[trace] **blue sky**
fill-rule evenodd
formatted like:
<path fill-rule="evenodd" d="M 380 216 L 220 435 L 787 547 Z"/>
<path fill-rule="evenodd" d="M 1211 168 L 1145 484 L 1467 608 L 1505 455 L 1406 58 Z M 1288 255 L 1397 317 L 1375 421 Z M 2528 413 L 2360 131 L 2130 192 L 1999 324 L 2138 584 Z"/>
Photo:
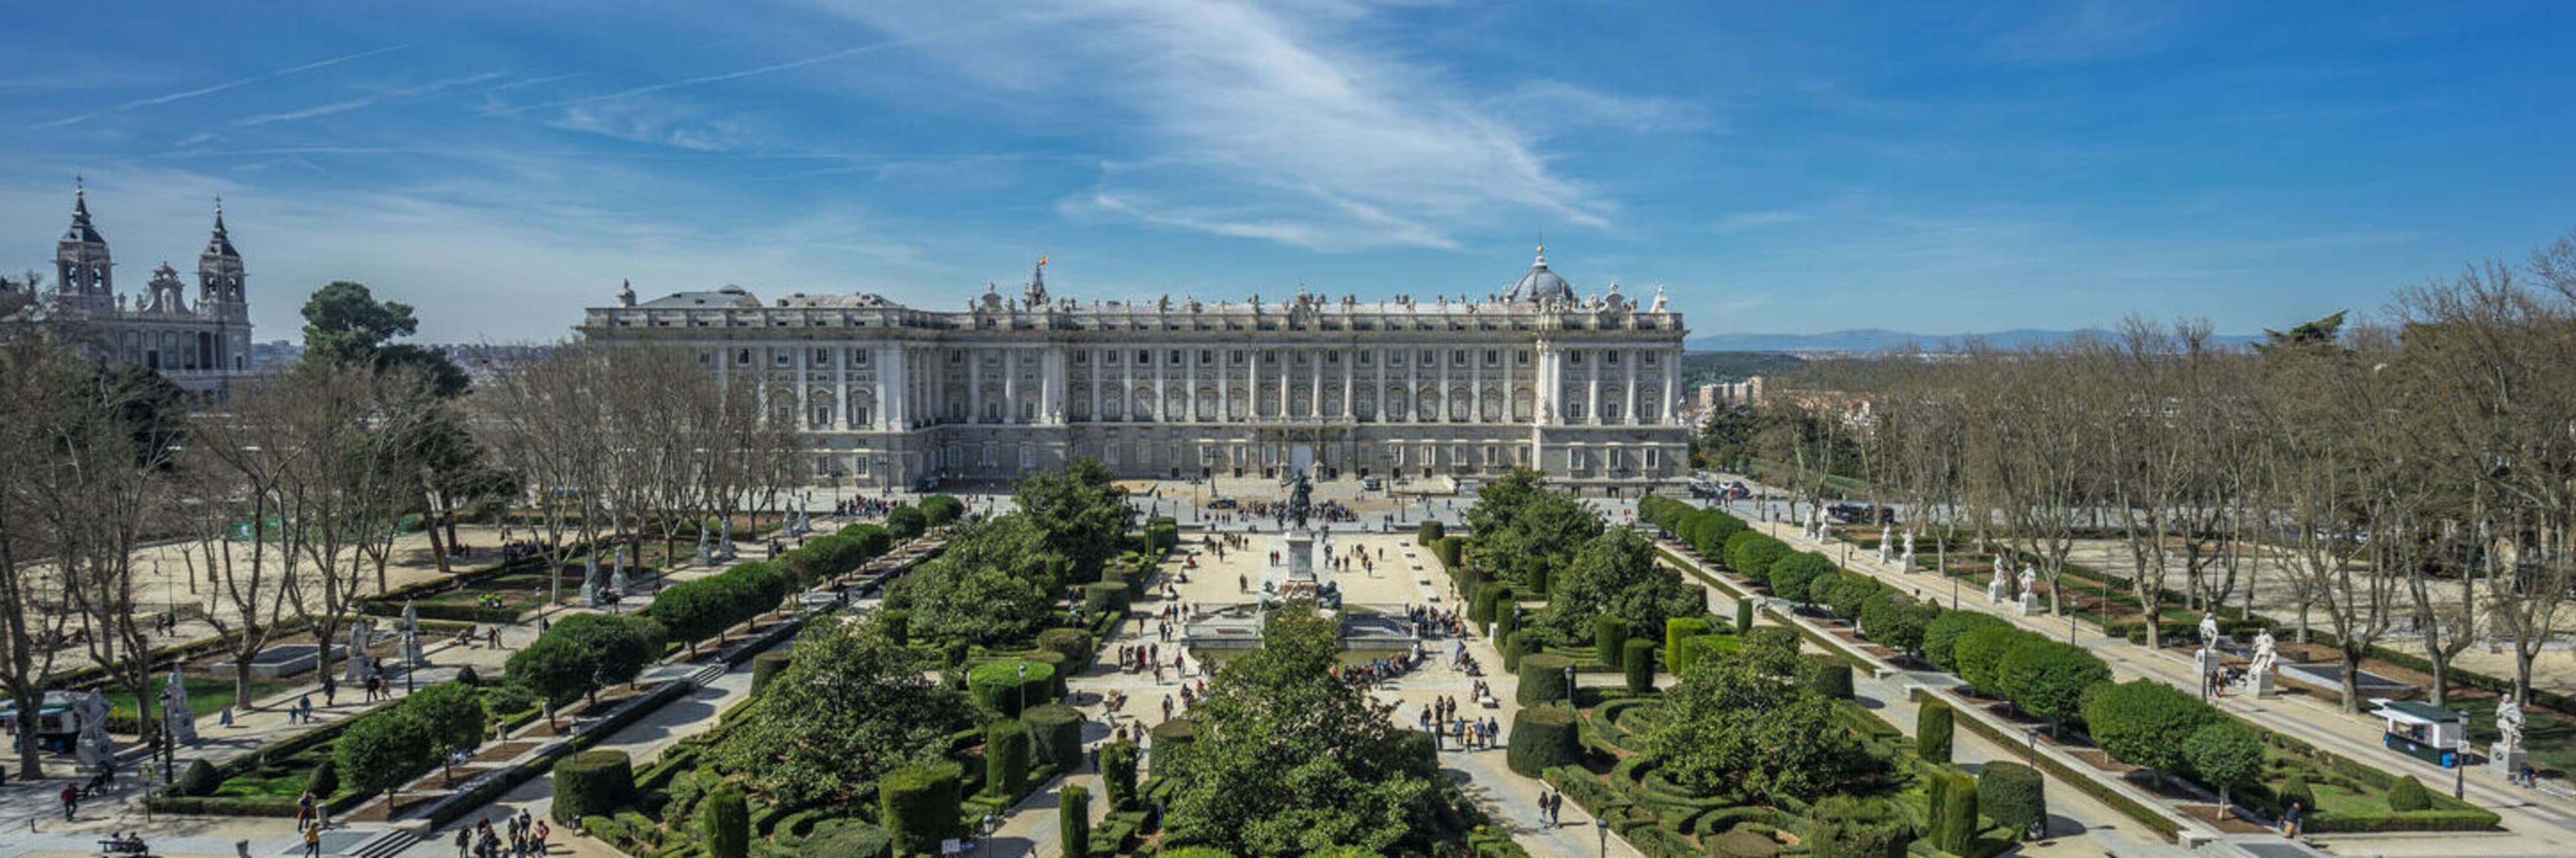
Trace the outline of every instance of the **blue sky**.
<path fill-rule="evenodd" d="M 262 338 L 293 338 L 302 296 L 328 279 L 357 279 L 419 307 L 427 339 L 553 340 L 630 277 L 645 296 L 735 282 L 766 294 L 867 291 L 938 309 L 1022 279 L 1041 253 L 1056 291 L 1085 299 L 1325 294 L 1490 294 L 1517 276 L 1542 232 L 1553 264 L 1584 290 L 1668 291 L 1699 332 L 1805 332 L 1879 326 L 1934 334 L 2194 316 L 2236 333 L 2384 303 L 2389 293 L 2487 257 L 2515 257 L 2574 228 L 2576 6 L 2560 3 L 1883 3 L 1307 2 L 754 0 L 626 3 L 39 3 L 12 8 L 0 110 L 0 268 L 47 268 L 79 173 L 131 292 L 161 259 L 189 268 L 218 193 L 248 265 Z"/>

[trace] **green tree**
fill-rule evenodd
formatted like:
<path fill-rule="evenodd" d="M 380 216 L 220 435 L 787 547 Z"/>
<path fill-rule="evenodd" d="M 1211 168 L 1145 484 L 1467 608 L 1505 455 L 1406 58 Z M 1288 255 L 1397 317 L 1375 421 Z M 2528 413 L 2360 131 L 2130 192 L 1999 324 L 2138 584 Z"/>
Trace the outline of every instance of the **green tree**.
<path fill-rule="evenodd" d="M 553 624 L 546 634 L 565 638 L 578 645 L 587 656 L 590 669 L 589 690 L 594 698 L 598 686 L 630 682 L 661 656 L 664 643 L 661 625 L 650 618 L 634 615 L 572 614 Z"/>
<path fill-rule="evenodd" d="M 1553 598 L 1535 619 L 1534 625 L 1546 629 L 1554 640 L 1566 644 L 1593 638 L 1595 617 L 1615 617 L 1628 621 L 1631 628 L 1663 629 L 1668 618 L 1700 615 L 1705 600 L 1698 589 L 1685 583 L 1679 573 L 1660 565 L 1652 543 L 1629 529 L 1617 529 L 1592 538 L 1560 573 Z"/>
<path fill-rule="evenodd" d="M 558 636 L 540 636 L 536 641 L 512 655 L 505 664 L 506 679 L 510 683 L 527 689 L 544 701 L 549 724 L 553 723 L 555 709 L 580 697 L 594 687 L 595 668 L 588 653 L 571 640 Z"/>
<path fill-rule="evenodd" d="M 2221 721 L 2201 727 L 2184 743 L 2183 756 L 2195 773 L 2208 785 L 2219 788 L 2220 803 L 2219 814 L 2223 815 L 2232 788 L 2256 783 L 2264 770 L 2264 746 L 2261 737 L 2251 728 L 2229 721 Z"/>
<path fill-rule="evenodd" d="M 926 652 L 892 643 L 877 620 L 854 623 L 832 622 L 810 624 L 794 644 L 794 659 L 762 693 L 760 706 L 736 724 L 712 750 L 712 757 L 729 771 L 742 773 L 753 786 L 788 803 L 851 802 L 864 799 L 868 785 L 886 772 L 909 764 L 937 762 L 946 747 L 945 736 L 967 725 L 972 708 L 961 694 L 933 678 L 938 658 Z"/>
<path fill-rule="evenodd" d="M 1528 585 L 1564 568 L 1582 548 L 1605 531 L 1598 513 L 1566 493 L 1545 489 L 1535 472 L 1517 471 L 1480 490 L 1478 503 L 1468 511 L 1468 520 L 1478 542 L 1477 559 L 1494 567 L 1498 578 L 1516 585 Z"/>
<path fill-rule="evenodd" d="M 2150 768 L 2160 777 L 2187 764 L 2184 749 L 2192 734 L 2223 718 L 2215 709 L 2189 693 L 2150 679 L 2140 679 L 2109 686 L 2090 695 L 2083 708 L 2087 730 L 2104 752 L 2121 761 Z"/>
<path fill-rule="evenodd" d="M 348 773 L 349 784 L 361 794 L 373 794 L 392 789 L 430 770 L 438 758 L 436 730 L 415 713 L 397 705 L 366 714 L 345 728 L 332 747 L 339 770 Z"/>
<path fill-rule="evenodd" d="M 332 281 L 311 295 L 303 308 L 306 360 L 343 364 L 368 364 L 381 370 L 402 367 L 422 373 L 440 397 L 452 397 L 465 391 L 470 379 L 441 352 L 417 345 L 391 343 L 394 338 L 416 334 L 417 322 L 411 306 L 400 302 L 376 300 L 366 285 L 349 281 Z"/>
<path fill-rule="evenodd" d="M 1664 759 L 1660 772 L 1700 796 L 1738 789 L 1757 799 L 1810 798 L 1852 779 L 1867 765 L 1861 742 L 1835 713 L 1832 699 L 1808 686 L 1780 681 L 1784 672 L 1796 669 L 1796 653 L 1766 642 L 1747 641 L 1742 651 L 1706 655 L 1666 691 L 1665 717 L 1645 735 L 1647 751 Z"/>
<path fill-rule="evenodd" d="M 1339 844 L 1383 851 L 1428 850 L 1419 837 L 1439 801 L 1434 761 L 1410 748 L 1405 731 L 1393 723 L 1391 706 L 1328 674 L 1340 656 L 1337 624 L 1316 614 L 1311 604 L 1293 603 L 1274 613 L 1265 627 L 1263 648 L 1226 663 L 1204 699 L 1191 709 L 1197 735 L 1169 773 L 1176 783 L 1167 804 L 1170 842 L 1213 845 L 1240 854 L 1301 854 Z"/>
<path fill-rule="evenodd" d="M 1047 567 L 1043 536 L 1023 514 L 1016 514 L 964 527 L 956 532 L 940 558 L 924 563 L 895 583 L 888 592 L 887 606 L 908 611 L 913 634 L 991 645 L 1026 641 L 1052 620 L 1054 581 Z"/>
<path fill-rule="evenodd" d="M 1113 474 L 1097 460 L 1086 458 L 1072 460 L 1063 470 L 1041 471 L 1023 478 L 1013 491 L 1016 509 L 1038 532 L 1038 542 L 1047 553 L 1068 560 L 1078 582 L 1096 580 L 1105 564 L 1119 549 L 1120 538 L 1133 522 L 1134 510 L 1127 505 L 1126 491 L 1115 484 Z"/>

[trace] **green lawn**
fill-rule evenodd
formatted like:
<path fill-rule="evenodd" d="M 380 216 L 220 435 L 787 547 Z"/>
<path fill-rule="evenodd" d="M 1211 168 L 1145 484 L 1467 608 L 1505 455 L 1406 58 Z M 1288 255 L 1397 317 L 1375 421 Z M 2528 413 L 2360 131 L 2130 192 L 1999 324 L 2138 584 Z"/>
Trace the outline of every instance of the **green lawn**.
<path fill-rule="evenodd" d="M 192 710 L 202 719 L 212 718 L 220 709 L 234 704 L 235 683 L 230 679 L 199 678 L 191 677 L 183 680 Z M 126 712 L 138 712 L 133 696 L 121 689 L 110 689 L 103 692 L 114 710 Z M 253 679 L 250 690 L 254 700 L 263 699 L 277 693 L 289 685 L 285 681 Z M 154 711 L 157 716 L 158 692 L 166 681 L 164 676 L 154 682 Z"/>
<path fill-rule="evenodd" d="M 224 781 L 215 792 L 217 796 L 255 798 L 297 798 L 303 793 L 310 772 L 331 754 L 331 744 L 326 742 L 319 746 L 307 749 L 291 757 L 237 775 Z"/>
<path fill-rule="evenodd" d="M 2318 805 L 2314 810 L 2321 814 L 2350 814 L 2357 815 L 2384 814 L 2390 811 L 2383 795 L 2357 792 L 2329 784 L 2317 783 L 2310 786 Z"/>

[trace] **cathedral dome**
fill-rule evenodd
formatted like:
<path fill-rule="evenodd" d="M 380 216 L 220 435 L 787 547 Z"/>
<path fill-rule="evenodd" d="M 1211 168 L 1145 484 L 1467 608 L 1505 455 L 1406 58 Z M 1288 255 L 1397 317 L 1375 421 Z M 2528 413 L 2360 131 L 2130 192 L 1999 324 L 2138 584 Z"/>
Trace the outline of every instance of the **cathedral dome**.
<path fill-rule="evenodd" d="M 1533 266 L 1513 284 L 1503 297 L 1507 301 L 1573 301 L 1576 296 L 1572 285 L 1550 269 L 1544 255 L 1544 247 L 1539 247 Z"/>

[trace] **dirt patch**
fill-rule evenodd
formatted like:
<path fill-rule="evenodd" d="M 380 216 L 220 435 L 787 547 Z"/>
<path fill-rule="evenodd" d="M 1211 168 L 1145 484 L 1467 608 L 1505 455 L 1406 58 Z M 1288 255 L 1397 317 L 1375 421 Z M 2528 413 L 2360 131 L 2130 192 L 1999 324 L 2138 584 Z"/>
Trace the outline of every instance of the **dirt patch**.
<path fill-rule="evenodd" d="M 2106 752 L 2092 748 L 2064 748 L 2065 752 L 2099 770 L 2117 774 L 2139 771 L 2139 767 L 2112 759 Z"/>
<path fill-rule="evenodd" d="M 403 793 L 387 798 L 375 799 L 361 806 L 342 819 L 346 821 L 365 822 L 387 822 L 413 809 L 435 801 L 442 797 L 444 793 L 417 794 Z"/>
<path fill-rule="evenodd" d="M 475 763 L 498 763 L 506 761 L 535 748 L 543 743 L 532 741 L 507 741 L 488 745 L 473 757 Z"/>
<path fill-rule="evenodd" d="M 2224 812 L 2214 804 L 2177 804 L 2176 809 L 2185 815 L 2198 820 L 2209 823 L 2224 833 L 2233 834 L 2253 834 L 2276 833 L 2276 829 L 2267 827 Z"/>

